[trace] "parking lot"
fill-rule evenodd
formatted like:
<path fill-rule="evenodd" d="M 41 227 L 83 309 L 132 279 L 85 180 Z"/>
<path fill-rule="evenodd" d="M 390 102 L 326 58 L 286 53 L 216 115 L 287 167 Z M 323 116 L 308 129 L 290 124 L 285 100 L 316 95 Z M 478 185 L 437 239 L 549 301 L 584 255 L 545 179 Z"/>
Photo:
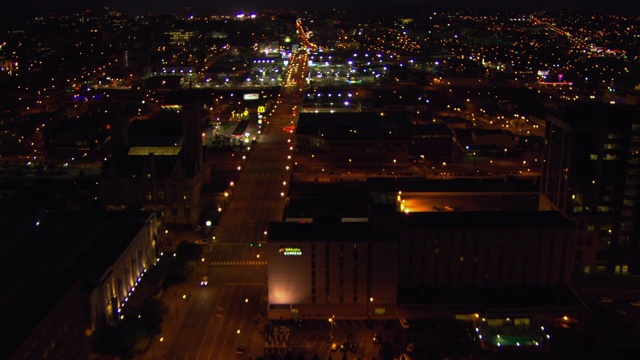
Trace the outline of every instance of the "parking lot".
<path fill-rule="evenodd" d="M 265 355 L 269 357 L 271 353 L 282 354 L 277 345 L 279 341 L 286 341 L 287 351 L 291 351 L 294 358 L 302 356 L 306 359 L 342 359 L 401 359 L 404 354 L 406 360 L 413 359 L 439 359 L 449 357 L 464 358 L 469 356 L 476 347 L 474 341 L 459 323 L 449 322 L 410 321 L 411 327 L 405 330 L 398 320 L 375 321 L 359 320 L 344 320 L 336 319 L 331 322 L 327 320 L 306 320 L 299 322 L 288 321 L 271 323 L 265 332 L 266 343 L 276 344 L 272 348 L 266 347 Z M 279 332 L 289 334 L 274 340 L 273 335 Z M 272 339 L 266 338 L 271 333 Z"/>
<path fill-rule="evenodd" d="M 533 351 L 522 348 L 496 352 L 480 350 L 474 330 L 469 323 L 450 320 L 423 320 L 407 319 L 410 325 L 409 329 L 404 329 L 398 320 L 377 321 L 335 319 L 332 323 L 327 320 L 281 321 L 270 322 L 265 330 L 265 348 L 264 354 L 266 359 L 287 359 L 286 354 L 290 352 L 293 359 L 322 360 L 420 360 L 443 359 L 543 359 L 548 360 L 569 358 L 573 355 L 595 353 L 603 349 L 591 338 L 585 338 L 568 329 L 548 329 L 552 339 L 550 349 L 542 351 Z M 280 334 L 275 338 L 267 339 L 267 334 Z"/>

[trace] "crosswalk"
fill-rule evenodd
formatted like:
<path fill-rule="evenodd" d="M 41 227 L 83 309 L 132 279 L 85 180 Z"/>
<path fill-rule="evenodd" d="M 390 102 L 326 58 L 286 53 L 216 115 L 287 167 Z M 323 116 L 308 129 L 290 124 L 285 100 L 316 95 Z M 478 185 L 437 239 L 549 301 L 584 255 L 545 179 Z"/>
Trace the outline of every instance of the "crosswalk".
<path fill-rule="evenodd" d="M 264 260 L 245 260 L 243 261 L 214 261 L 210 263 L 210 266 L 266 266 L 268 261 Z"/>

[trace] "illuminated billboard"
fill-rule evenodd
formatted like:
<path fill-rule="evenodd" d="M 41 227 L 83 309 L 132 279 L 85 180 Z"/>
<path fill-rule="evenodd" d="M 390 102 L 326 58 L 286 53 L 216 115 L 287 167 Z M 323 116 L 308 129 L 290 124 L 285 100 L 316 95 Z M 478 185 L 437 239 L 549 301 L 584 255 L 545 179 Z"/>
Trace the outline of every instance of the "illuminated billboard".
<path fill-rule="evenodd" d="M 243 96 L 243 100 L 259 100 L 259 94 L 257 93 L 245 93 Z"/>

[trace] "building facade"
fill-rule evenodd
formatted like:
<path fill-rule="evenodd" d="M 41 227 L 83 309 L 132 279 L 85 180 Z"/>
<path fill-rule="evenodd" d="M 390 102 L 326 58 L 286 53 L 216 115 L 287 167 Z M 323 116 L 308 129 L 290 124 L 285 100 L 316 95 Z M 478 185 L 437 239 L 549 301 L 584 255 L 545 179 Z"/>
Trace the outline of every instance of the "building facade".
<path fill-rule="evenodd" d="M 4 340 L 0 357 L 8 359 L 88 359 L 90 350 L 89 337 L 96 331 L 116 324 L 120 319 L 121 311 L 147 271 L 157 264 L 157 227 L 155 212 L 128 211 L 105 211 L 101 209 L 84 209 L 77 211 L 39 212 L 22 223 L 17 223 L 15 232 L 10 239 L 12 246 L 2 243 L 7 250 L 3 262 L 16 272 L 5 278 L 7 288 L 0 298 L 5 307 L 1 317 L 11 330 Z M 27 252 L 30 257 L 29 263 L 22 260 Z"/>
<path fill-rule="evenodd" d="M 640 157 L 640 114 L 637 107 L 596 103 L 560 107 L 547 115 L 544 161 L 541 183 L 540 210 L 555 209 L 565 214 L 576 226 L 576 247 L 574 272 L 577 276 L 594 272 L 607 272 L 625 274 L 638 271 L 638 253 L 639 239 L 637 217 L 640 206 L 640 184 L 638 180 Z"/>
<path fill-rule="evenodd" d="M 396 317 L 397 248 L 395 239 L 380 238 L 372 233 L 368 223 L 335 221 L 330 223 L 315 222 L 303 223 L 292 222 L 272 223 L 269 230 L 269 239 L 267 243 L 269 291 L 269 315 L 270 319 L 307 318 L 326 319 L 331 317 L 342 318 L 364 318 L 381 319 Z"/>
<path fill-rule="evenodd" d="M 573 226 L 563 215 L 556 211 L 543 212 L 539 211 L 487 211 L 483 212 L 469 211 L 455 212 L 443 211 L 439 212 L 409 213 L 401 216 L 398 246 L 399 266 L 398 283 L 399 289 L 457 289 L 550 288 L 569 283 L 573 262 Z"/>
<path fill-rule="evenodd" d="M 117 324 L 123 308 L 146 272 L 156 265 L 157 259 L 158 236 L 157 231 L 157 224 L 154 212 L 142 212 L 137 220 L 132 221 L 128 220 L 115 222 L 115 226 L 129 227 L 131 236 L 126 245 L 122 247 L 122 251 L 115 256 L 109 264 L 102 268 L 96 270 L 95 275 L 86 279 L 88 283 L 94 283 L 95 285 L 89 294 L 89 329 L 98 329 Z"/>
<path fill-rule="evenodd" d="M 88 359 L 90 352 L 89 340 L 85 334 L 87 321 L 84 303 L 84 297 L 82 293 L 80 281 L 75 281 L 56 301 L 54 306 L 40 319 L 35 327 L 31 329 L 25 338 L 19 339 L 20 343 L 16 348 L 12 348 L 12 341 L 16 334 L 12 332 L 4 341 L 3 349 L 0 353 L 3 357 L 10 360 L 62 359 Z M 11 353 L 4 357 L 7 350 Z M 38 309 L 30 309 L 31 313 Z M 63 286 L 59 287 L 64 290 Z"/>
<path fill-rule="evenodd" d="M 156 135 L 114 142 L 127 147 L 126 151 L 113 150 L 114 156 L 104 164 L 101 185 L 102 199 L 105 205 L 118 206 L 138 206 L 143 209 L 157 211 L 162 214 L 162 222 L 171 224 L 197 225 L 202 211 L 201 194 L 203 185 L 210 182 L 210 171 L 204 159 L 202 134 L 203 120 L 203 110 L 200 104 L 188 104 L 180 106 L 176 118 L 143 120 L 148 123 L 137 127 L 137 133 L 152 128 Z M 167 128 L 167 134 L 157 134 L 158 129 Z M 129 137 L 133 137 L 128 131 L 118 132 Z M 175 140 L 176 132 L 181 134 Z"/>
<path fill-rule="evenodd" d="M 476 290 L 549 289 L 562 287 L 569 283 L 573 264 L 574 243 L 573 224 L 558 211 L 518 211 L 456 212 L 452 211 L 413 213 L 397 212 L 382 208 L 373 210 L 368 221 L 360 222 L 321 221 L 271 223 L 268 243 L 269 315 L 271 319 L 306 318 L 395 318 L 400 310 L 404 314 L 407 309 L 401 309 L 399 294 L 422 294 L 426 291 L 453 290 L 467 292 Z M 440 306 L 454 306 L 455 300 L 444 302 Z"/>

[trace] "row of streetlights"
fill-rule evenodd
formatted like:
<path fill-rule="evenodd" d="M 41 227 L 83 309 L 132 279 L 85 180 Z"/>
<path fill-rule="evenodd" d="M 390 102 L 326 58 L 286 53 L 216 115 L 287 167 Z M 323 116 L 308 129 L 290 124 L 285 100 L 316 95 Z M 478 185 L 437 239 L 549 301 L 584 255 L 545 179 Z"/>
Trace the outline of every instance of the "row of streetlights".
<path fill-rule="evenodd" d="M 371 316 L 370 308 L 370 304 L 374 301 L 374 297 L 369 297 L 367 300 L 366 304 L 367 320 L 370 320 Z M 330 338 L 333 339 L 334 337 L 334 333 L 333 329 L 335 321 L 335 315 L 332 315 L 328 320 L 330 324 Z"/>

